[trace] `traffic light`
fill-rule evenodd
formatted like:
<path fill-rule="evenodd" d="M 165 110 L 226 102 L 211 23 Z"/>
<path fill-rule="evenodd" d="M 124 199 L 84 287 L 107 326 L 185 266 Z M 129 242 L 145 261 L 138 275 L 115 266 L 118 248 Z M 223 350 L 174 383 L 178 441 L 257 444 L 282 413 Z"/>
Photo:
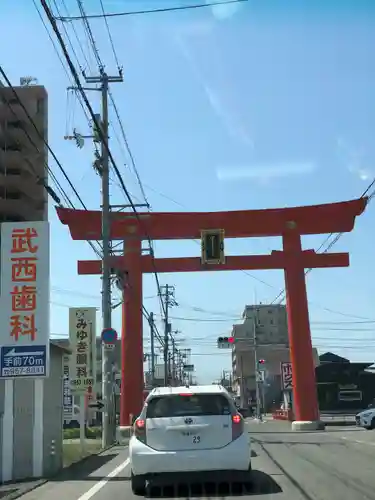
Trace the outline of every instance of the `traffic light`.
<path fill-rule="evenodd" d="M 224 245 L 224 230 L 218 229 L 216 230 L 205 230 L 201 232 L 201 250 L 202 248 L 201 260 L 202 264 L 225 264 Z"/>
<path fill-rule="evenodd" d="M 265 364 L 265 359 L 259 359 L 258 362 L 258 364 L 263 365 Z"/>
<path fill-rule="evenodd" d="M 219 348 L 221 348 L 228 349 L 232 347 L 234 343 L 234 337 L 218 337 L 217 341 L 218 347 Z"/>

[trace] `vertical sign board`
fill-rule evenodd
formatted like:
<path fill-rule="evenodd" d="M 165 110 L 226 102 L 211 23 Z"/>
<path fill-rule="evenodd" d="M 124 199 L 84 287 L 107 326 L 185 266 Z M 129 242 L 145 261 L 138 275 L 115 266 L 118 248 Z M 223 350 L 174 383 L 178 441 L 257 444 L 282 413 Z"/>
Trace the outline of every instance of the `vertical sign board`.
<path fill-rule="evenodd" d="M 281 362 L 281 376 L 282 390 L 285 391 L 290 390 L 290 392 L 293 388 L 292 377 L 292 363 L 288 362 Z"/>
<path fill-rule="evenodd" d="M 0 318 L 1 324 L 0 343 L 1 347 L 0 358 L 0 378 L 34 378 L 45 377 L 49 375 L 49 339 L 50 335 L 49 310 L 49 222 L 7 222 L 1 224 L 1 275 Z"/>
<path fill-rule="evenodd" d="M 96 307 L 69 308 L 69 329 L 70 345 L 72 352 L 69 370 L 70 372 L 70 385 L 72 394 L 85 395 L 90 387 L 92 388 L 94 384 L 96 359 Z"/>
<path fill-rule="evenodd" d="M 63 390 L 63 420 L 69 422 L 73 419 L 73 398 L 70 385 L 70 356 L 64 356 L 64 367 Z"/>

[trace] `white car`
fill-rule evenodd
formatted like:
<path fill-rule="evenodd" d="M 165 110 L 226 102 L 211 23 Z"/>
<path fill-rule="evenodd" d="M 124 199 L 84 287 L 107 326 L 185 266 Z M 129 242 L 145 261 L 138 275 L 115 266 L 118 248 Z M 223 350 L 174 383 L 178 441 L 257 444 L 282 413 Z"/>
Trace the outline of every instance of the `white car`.
<path fill-rule="evenodd" d="M 375 429 L 375 408 L 372 407 L 362 411 L 357 414 L 355 418 L 356 418 L 356 424 L 359 426 L 363 427 L 368 430 Z"/>
<path fill-rule="evenodd" d="M 131 483 L 133 494 L 145 495 L 146 481 L 154 482 L 158 480 L 164 483 L 188 483 L 203 476 L 205 481 L 248 481 L 251 468 L 251 455 L 249 435 L 245 428 L 243 418 L 238 412 L 231 397 L 224 387 L 217 385 L 174 387 L 163 387 L 152 390 L 148 396 L 141 413 L 134 423 L 134 433 L 129 442 L 129 454 L 131 469 Z"/>

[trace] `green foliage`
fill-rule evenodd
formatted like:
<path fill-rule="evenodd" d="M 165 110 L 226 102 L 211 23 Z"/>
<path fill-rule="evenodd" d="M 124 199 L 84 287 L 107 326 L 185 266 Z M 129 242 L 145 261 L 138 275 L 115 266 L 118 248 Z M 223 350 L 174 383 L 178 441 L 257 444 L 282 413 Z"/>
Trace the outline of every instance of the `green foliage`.
<path fill-rule="evenodd" d="M 86 428 L 85 433 L 87 439 L 97 439 L 101 437 L 102 433 L 102 431 L 100 427 L 89 427 L 91 428 Z M 63 434 L 63 439 L 79 439 L 80 437 L 80 429 L 78 428 L 72 428 L 68 429 L 64 429 Z"/>

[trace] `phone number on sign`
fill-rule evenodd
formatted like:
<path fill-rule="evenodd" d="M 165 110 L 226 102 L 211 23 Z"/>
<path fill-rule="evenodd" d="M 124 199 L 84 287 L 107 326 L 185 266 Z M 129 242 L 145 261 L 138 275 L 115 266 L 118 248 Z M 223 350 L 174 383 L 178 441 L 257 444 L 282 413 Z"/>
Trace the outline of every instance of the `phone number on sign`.
<path fill-rule="evenodd" d="M 3 368 L 2 371 L 2 377 L 13 376 L 17 376 L 38 375 L 44 375 L 45 373 L 45 367 L 43 366 L 34 366 L 30 367 L 17 367 Z"/>

